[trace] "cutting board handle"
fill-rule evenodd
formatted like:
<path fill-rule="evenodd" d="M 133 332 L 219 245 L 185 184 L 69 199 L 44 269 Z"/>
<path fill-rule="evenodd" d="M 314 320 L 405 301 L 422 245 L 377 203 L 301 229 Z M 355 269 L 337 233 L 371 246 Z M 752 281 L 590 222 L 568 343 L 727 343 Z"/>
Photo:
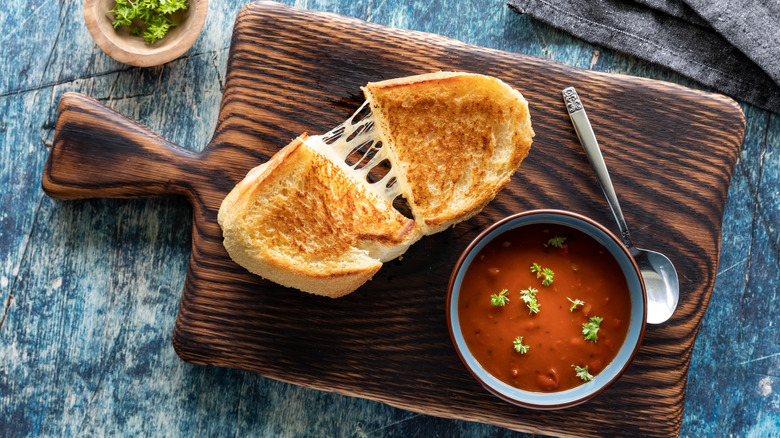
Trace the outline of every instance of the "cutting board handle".
<path fill-rule="evenodd" d="M 98 197 L 121 198 L 175 194 L 187 194 L 190 190 L 187 170 L 196 165 L 198 155 L 163 139 L 148 128 L 122 115 L 93 99 L 78 93 L 68 92 L 60 98 L 53 144 L 44 171 L 42 185 L 46 194 L 59 199 L 73 199 Z"/>

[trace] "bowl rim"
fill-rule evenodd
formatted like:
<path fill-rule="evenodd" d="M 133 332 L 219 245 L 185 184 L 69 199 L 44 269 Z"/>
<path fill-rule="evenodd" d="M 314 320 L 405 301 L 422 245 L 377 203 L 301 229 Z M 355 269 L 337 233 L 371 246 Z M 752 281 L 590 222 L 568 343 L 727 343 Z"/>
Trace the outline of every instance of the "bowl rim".
<path fill-rule="evenodd" d="M 645 286 L 638 265 L 623 242 L 613 233 L 598 222 L 581 214 L 566 210 L 550 209 L 536 209 L 513 214 L 490 225 L 471 241 L 461 254 L 453 268 L 448 285 L 446 303 L 446 318 L 451 341 L 461 361 L 473 378 L 492 394 L 505 401 L 518 406 L 541 410 L 551 410 L 571 407 L 586 402 L 606 390 L 622 376 L 633 361 L 641 346 L 646 326 L 647 314 L 647 298 Z M 641 319 L 633 346 L 627 358 L 608 381 L 600 381 L 594 380 L 569 390 L 549 393 L 549 398 L 554 399 L 561 394 L 569 393 L 590 384 L 591 390 L 579 390 L 584 395 L 565 401 L 548 403 L 530 402 L 505 393 L 502 388 L 518 394 L 548 394 L 521 390 L 500 381 L 485 370 L 480 371 L 501 385 L 500 389 L 485 381 L 478 371 L 472 368 L 466 355 L 471 356 L 473 364 L 480 365 L 464 345 L 466 353 L 456 340 L 453 317 L 453 305 L 454 287 L 468 257 L 476 249 L 480 250 L 489 242 L 508 231 L 523 226 L 547 221 L 531 221 L 526 219 L 542 216 L 553 217 L 566 217 L 594 228 L 614 243 L 630 265 L 641 290 Z M 495 232 L 507 224 L 518 221 L 517 226 L 511 226 L 499 232 Z M 619 356 L 626 345 L 625 340 L 618 352 Z M 599 239 L 586 230 L 578 229 L 595 238 Z M 570 224 L 561 222 L 560 225 L 572 227 Z M 614 359 L 605 369 L 606 370 L 614 363 Z M 632 297 L 632 308 L 636 305 Z M 629 323 L 629 331 L 634 321 Z M 491 238 L 481 245 L 487 237 Z M 457 314 L 457 304 L 454 311 Z"/>

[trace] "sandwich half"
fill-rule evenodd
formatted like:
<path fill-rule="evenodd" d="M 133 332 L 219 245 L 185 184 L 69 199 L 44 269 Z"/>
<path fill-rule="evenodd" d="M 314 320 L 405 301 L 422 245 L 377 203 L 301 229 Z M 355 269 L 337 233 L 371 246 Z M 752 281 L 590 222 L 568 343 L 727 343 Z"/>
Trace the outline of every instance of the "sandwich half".
<path fill-rule="evenodd" d="M 399 256 L 423 235 L 439 232 L 480 212 L 507 182 L 529 152 L 533 135 L 528 105 L 521 94 L 495 77 L 467 73 L 439 72 L 366 84 L 363 90 L 367 102 L 350 119 L 326 135 L 297 138 L 267 162 L 250 171 L 222 202 L 218 218 L 224 237 L 224 245 L 232 259 L 251 272 L 282 285 L 319 295 L 338 297 L 354 291 L 372 277 L 385 262 Z M 392 206 L 398 195 L 406 199 L 412 218 L 406 217 Z M 381 177 L 371 179 L 371 171 L 382 167 Z M 355 119 L 366 107 L 371 110 L 362 119 Z"/>
<path fill-rule="evenodd" d="M 436 233 L 473 216 L 483 209 L 509 180 L 524 158 L 528 155 L 534 134 L 526 101 L 520 93 L 495 77 L 455 72 L 439 72 L 430 74 L 395 79 L 369 84 L 363 88 L 382 142 L 389 146 L 389 160 L 397 171 L 402 194 L 408 202 L 414 217 L 425 234 Z"/>
<path fill-rule="evenodd" d="M 372 277 L 380 268 L 383 262 L 398 257 L 421 235 L 413 220 L 406 218 L 389 203 L 342 170 L 340 166 L 306 144 L 304 136 L 282 149 L 267 162 L 255 168 L 231 191 L 220 207 L 218 221 L 223 230 L 224 246 L 233 260 L 251 272 L 284 286 L 335 298 L 353 291 Z"/>

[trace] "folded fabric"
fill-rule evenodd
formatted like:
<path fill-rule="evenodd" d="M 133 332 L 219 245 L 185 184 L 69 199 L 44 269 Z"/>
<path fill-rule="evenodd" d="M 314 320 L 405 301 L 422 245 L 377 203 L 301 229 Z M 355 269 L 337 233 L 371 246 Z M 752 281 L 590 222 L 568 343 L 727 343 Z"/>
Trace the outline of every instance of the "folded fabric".
<path fill-rule="evenodd" d="M 739 100 L 776 112 L 780 112 L 780 3 L 767 0 L 771 5 L 745 0 L 597 0 L 590 1 L 571 0 L 508 0 L 509 7 L 517 12 L 526 14 L 587 41 L 663 65 L 710 88 Z"/>

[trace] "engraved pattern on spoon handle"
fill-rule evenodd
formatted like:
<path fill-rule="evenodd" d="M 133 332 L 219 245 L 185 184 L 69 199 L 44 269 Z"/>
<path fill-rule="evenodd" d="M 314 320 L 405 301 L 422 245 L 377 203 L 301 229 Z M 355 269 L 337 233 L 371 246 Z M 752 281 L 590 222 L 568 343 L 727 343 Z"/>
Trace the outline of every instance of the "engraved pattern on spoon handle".
<path fill-rule="evenodd" d="M 610 208 L 617 222 L 623 241 L 629 249 L 634 248 L 631 240 L 626 222 L 621 209 L 604 160 L 594 133 L 581 101 L 574 87 L 563 89 L 562 93 L 570 117 L 578 137 L 595 172 L 602 189 L 607 199 Z"/>

